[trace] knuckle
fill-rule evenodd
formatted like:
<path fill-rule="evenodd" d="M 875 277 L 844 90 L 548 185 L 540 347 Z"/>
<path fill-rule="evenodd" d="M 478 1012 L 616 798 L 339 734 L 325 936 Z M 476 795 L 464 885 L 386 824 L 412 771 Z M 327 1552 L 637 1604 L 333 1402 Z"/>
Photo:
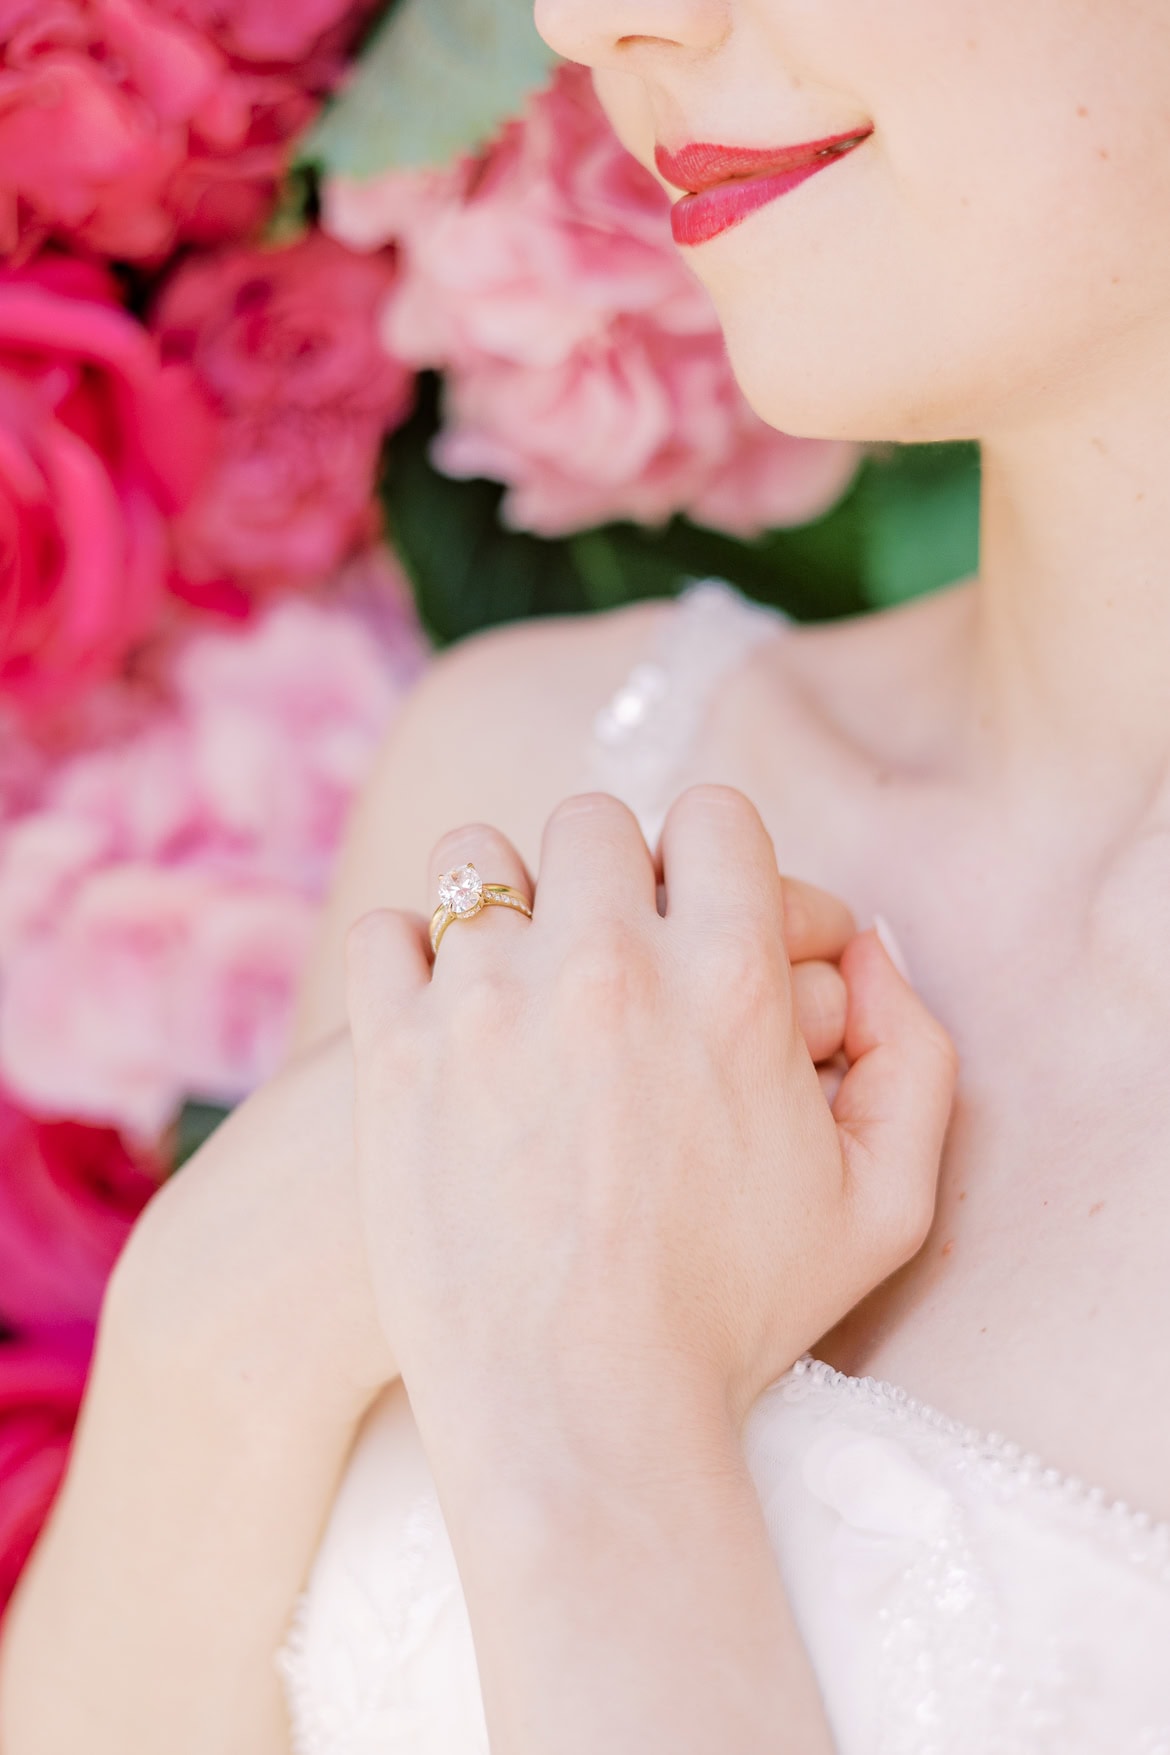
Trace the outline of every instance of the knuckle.
<path fill-rule="evenodd" d="M 551 812 L 548 821 L 551 826 L 578 821 L 583 818 L 594 822 L 610 820 L 623 819 L 631 815 L 627 806 L 613 795 L 602 791 L 590 791 L 571 795 L 561 800 Z"/>
<path fill-rule="evenodd" d="M 483 856 L 508 845 L 505 837 L 494 826 L 482 823 L 470 823 L 445 832 L 433 846 L 431 856 L 431 868 L 443 871 L 463 863 L 474 853 Z"/>
<path fill-rule="evenodd" d="M 897 1241 L 904 1258 L 909 1259 L 923 1247 L 933 1227 L 936 1203 L 935 1182 L 919 1179 L 910 1188 L 903 1191 L 895 1223 Z"/>
<path fill-rule="evenodd" d="M 372 956 L 394 929 L 396 917 L 391 909 L 376 909 L 362 914 L 350 923 L 344 935 L 344 954 L 351 981 L 361 981 L 371 962 Z"/>
<path fill-rule="evenodd" d="M 557 988 L 562 1003 L 583 1020 L 591 1016 L 607 1021 L 625 1016 L 637 1005 L 643 1004 L 653 977 L 648 957 L 638 935 L 626 924 L 617 920 L 600 923 L 566 950 L 558 969 Z"/>
<path fill-rule="evenodd" d="M 779 990 L 778 971 L 759 932 L 749 927 L 738 928 L 729 926 L 718 932 L 706 935 L 695 956 L 694 969 L 699 982 L 724 1016 L 753 1015 L 766 1005 L 774 1002 Z"/>
<path fill-rule="evenodd" d="M 930 1234 L 934 1221 L 936 1201 L 936 1184 L 933 1178 L 917 1176 L 888 1184 L 882 1190 L 873 1219 L 883 1253 L 894 1266 L 900 1266 L 919 1252 Z"/>
<path fill-rule="evenodd" d="M 401 1017 L 389 1016 L 379 1021 L 365 1047 L 364 1062 L 367 1069 L 376 1068 L 379 1087 L 383 1089 L 408 1088 L 413 1085 L 417 1071 L 418 1047 L 418 1034 L 405 1026 Z"/>
<path fill-rule="evenodd" d="M 678 797 L 677 806 L 681 809 L 703 811 L 747 819 L 754 819 L 757 815 L 756 809 L 744 793 L 726 784 L 711 782 L 700 782 L 689 787 Z"/>
<path fill-rule="evenodd" d="M 835 966 L 824 962 L 808 961 L 792 970 L 792 984 L 797 1007 L 802 1023 L 821 1032 L 843 1037 L 847 1018 L 848 993 L 845 983 Z"/>
<path fill-rule="evenodd" d="M 928 1015 L 924 1025 L 923 1038 L 925 1053 L 938 1064 L 940 1074 L 953 1082 L 957 1075 L 959 1066 L 959 1056 L 956 1044 L 944 1025 L 932 1015 Z"/>
<path fill-rule="evenodd" d="M 786 884 L 784 888 L 784 899 L 783 914 L 785 938 L 790 949 L 807 942 L 811 935 L 813 920 L 811 908 L 804 896 L 796 893 Z"/>
<path fill-rule="evenodd" d="M 762 832 L 762 822 L 756 809 L 746 795 L 731 786 L 712 782 L 700 782 L 688 787 L 676 797 L 667 814 L 664 830 L 674 830 L 681 824 L 689 826 L 693 832 L 734 838 L 738 841 Z"/>
<path fill-rule="evenodd" d="M 452 1032 L 461 1044 L 484 1039 L 515 1022 L 521 1008 L 521 987 L 515 976 L 500 968 L 488 966 L 470 970 L 461 975 L 458 988 L 452 999 L 450 1016 Z"/>

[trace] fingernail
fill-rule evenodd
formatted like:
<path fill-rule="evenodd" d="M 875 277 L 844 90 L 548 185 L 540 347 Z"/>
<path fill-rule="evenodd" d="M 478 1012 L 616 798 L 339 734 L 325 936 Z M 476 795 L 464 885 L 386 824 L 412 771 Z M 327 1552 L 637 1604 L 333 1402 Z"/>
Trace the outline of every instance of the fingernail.
<path fill-rule="evenodd" d="M 875 913 L 872 923 L 873 928 L 891 960 L 905 980 L 913 986 L 913 981 L 906 958 L 888 922 L 882 914 Z"/>

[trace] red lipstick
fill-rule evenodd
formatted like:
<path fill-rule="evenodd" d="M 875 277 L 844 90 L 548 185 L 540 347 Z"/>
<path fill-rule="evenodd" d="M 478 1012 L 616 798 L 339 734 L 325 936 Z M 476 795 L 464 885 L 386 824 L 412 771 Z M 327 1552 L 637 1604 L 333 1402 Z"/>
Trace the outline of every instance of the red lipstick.
<path fill-rule="evenodd" d="M 677 244 L 691 246 L 703 243 L 742 222 L 748 215 L 793 189 L 819 171 L 843 158 L 873 132 L 872 128 L 793 146 L 763 149 L 694 143 L 673 153 L 660 146 L 655 155 L 658 172 L 675 187 L 687 191 L 672 207 L 672 231 Z"/>

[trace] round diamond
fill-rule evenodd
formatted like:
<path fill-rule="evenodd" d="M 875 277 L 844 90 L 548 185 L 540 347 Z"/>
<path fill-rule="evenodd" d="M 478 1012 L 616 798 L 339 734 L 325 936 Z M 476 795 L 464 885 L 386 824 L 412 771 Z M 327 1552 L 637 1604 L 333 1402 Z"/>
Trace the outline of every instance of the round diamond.
<path fill-rule="evenodd" d="M 440 877 L 438 888 L 440 902 L 453 914 L 462 915 L 475 911 L 481 904 L 483 892 L 483 881 L 473 864 L 469 863 Z"/>

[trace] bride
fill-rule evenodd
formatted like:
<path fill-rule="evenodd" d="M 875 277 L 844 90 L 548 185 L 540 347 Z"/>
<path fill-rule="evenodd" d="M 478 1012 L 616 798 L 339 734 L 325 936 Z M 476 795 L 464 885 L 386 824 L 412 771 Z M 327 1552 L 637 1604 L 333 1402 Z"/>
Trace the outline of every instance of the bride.
<path fill-rule="evenodd" d="M 665 604 L 483 635 L 440 661 L 400 721 L 359 810 L 303 1006 L 298 1054 L 148 1206 L 112 1279 L 69 1474 L 7 1618 L 0 1656 L 0 1746 L 22 1755 L 483 1755 L 650 1751 L 874 1755 L 1156 1755 L 1170 1750 L 1170 1084 L 1170 224 L 1170 21 L 1156 4 L 930 0 L 539 0 L 538 25 L 560 53 L 588 64 L 622 139 L 671 186 L 678 243 L 716 300 L 739 381 L 760 413 L 798 435 L 983 442 L 980 575 L 886 613 L 800 628 L 712 583 Z M 469 865 L 536 904 L 451 919 L 432 964 L 426 928 L 441 876 Z"/>

